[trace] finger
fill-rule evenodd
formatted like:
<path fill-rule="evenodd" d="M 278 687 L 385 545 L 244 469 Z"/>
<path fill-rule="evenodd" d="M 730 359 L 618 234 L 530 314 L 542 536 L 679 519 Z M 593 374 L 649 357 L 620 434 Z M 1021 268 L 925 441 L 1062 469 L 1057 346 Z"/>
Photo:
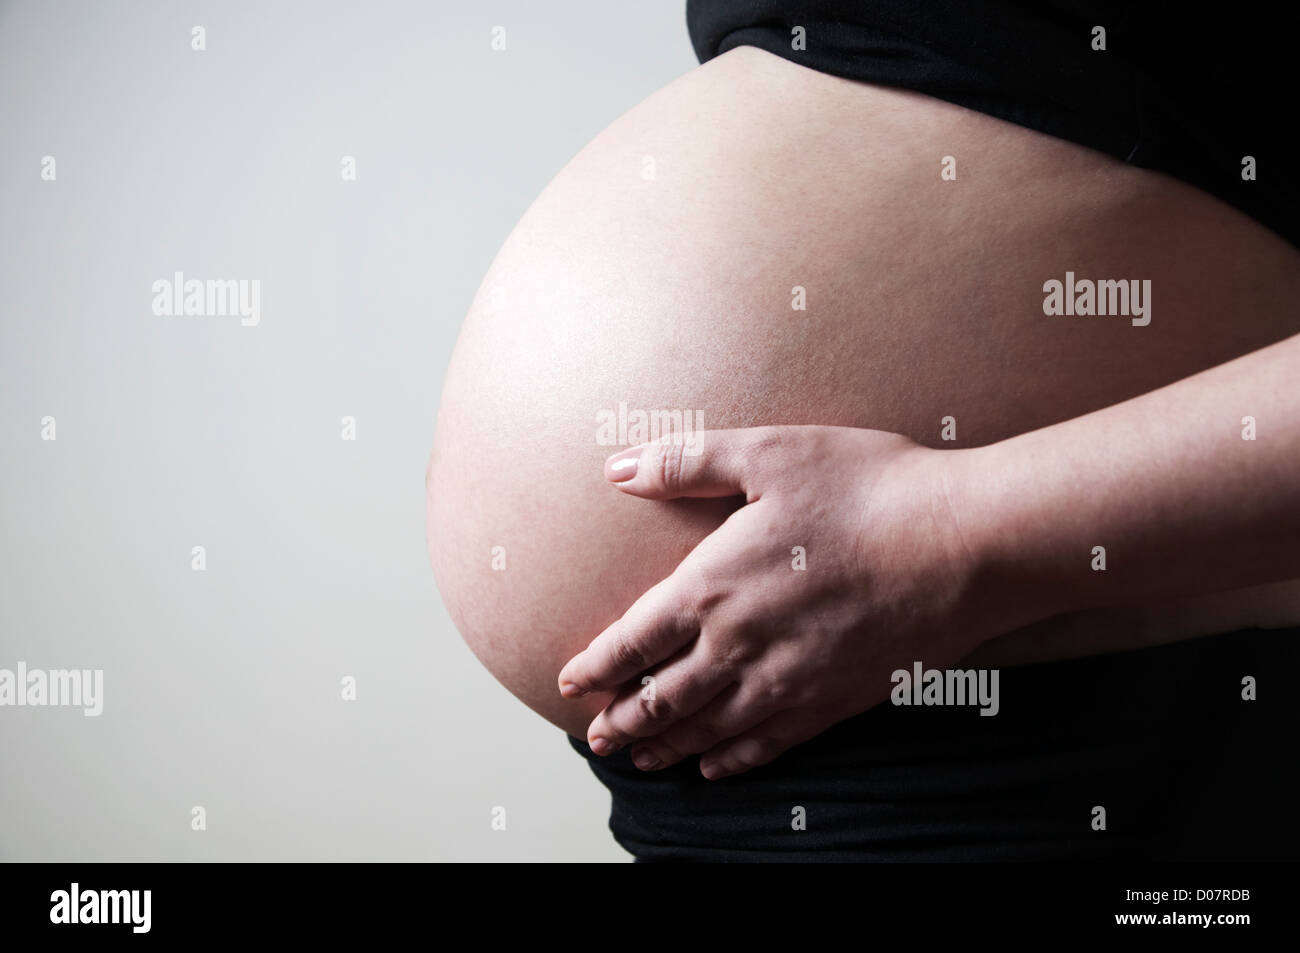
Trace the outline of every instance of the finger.
<path fill-rule="evenodd" d="M 665 500 L 683 497 L 721 497 L 752 493 L 754 458 L 774 437 L 775 428 L 765 427 L 710 431 L 694 431 L 688 434 L 675 434 L 657 441 L 630 448 L 612 456 L 605 462 L 605 477 L 622 491 L 646 499 Z"/>
<path fill-rule="evenodd" d="M 683 719 L 667 731 L 637 743 L 630 753 L 634 763 L 645 770 L 658 770 L 672 765 L 691 755 L 707 751 L 760 724 L 779 711 L 779 704 L 769 693 L 740 682 L 721 693 L 692 716 Z"/>
<path fill-rule="evenodd" d="M 823 712 L 806 709 L 790 709 L 779 713 L 747 731 L 724 742 L 702 755 L 700 762 L 701 772 L 707 780 L 714 780 L 742 773 L 770 762 L 792 747 L 817 735 L 831 723 Z"/>
<path fill-rule="evenodd" d="M 597 754 L 606 754 L 624 747 L 640 738 L 661 734 L 682 719 L 694 714 L 734 682 L 732 674 L 712 664 L 712 658 L 698 639 L 686 651 L 624 690 L 594 718 L 588 730 L 588 742 Z"/>
<path fill-rule="evenodd" d="M 574 698 L 597 691 L 620 689 L 624 683 L 672 655 L 698 634 L 696 620 L 687 608 L 688 600 L 679 596 L 678 582 L 670 576 L 644 593 L 619 620 L 599 634 L 585 650 L 570 660 L 562 669 L 558 677 L 560 692 L 565 698 Z"/>

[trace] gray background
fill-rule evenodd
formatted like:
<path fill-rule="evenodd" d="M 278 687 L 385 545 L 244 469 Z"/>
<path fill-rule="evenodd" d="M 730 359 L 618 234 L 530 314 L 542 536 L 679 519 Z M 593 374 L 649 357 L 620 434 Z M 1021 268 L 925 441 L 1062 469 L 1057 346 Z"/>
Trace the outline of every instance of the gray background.
<path fill-rule="evenodd" d="M 530 202 L 573 153 L 626 109 L 694 65 L 681 3 L 521 2 L 474 3 L 30 2 L 0 4 L 0 400 L 0 534 L 0 668 L 103 668 L 104 714 L 88 719 L 78 709 L 0 707 L 0 860 L 302 859 L 627 859 L 607 832 L 608 797 L 562 736 L 501 689 L 461 643 L 438 596 L 424 550 L 423 477 L 442 380 L 461 320 L 489 261 Z M 261 325 L 242 328 L 238 317 L 155 317 L 151 283 L 178 270 L 193 278 L 261 279 Z M 341 156 L 357 157 L 357 182 L 341 180 Z M 340 440 L 342 416 L 357 418 L 357 442 Z M 358 700 L 340 700 L 342 676 L 357 678 Z M 207 51 L 191 50 L 191 26 L 207 28 Z M 194 545 L 207 547 L 208 571 L 191 571 Z M 40 440 L 43 416 L 57 418 L 57 442 Z M 208 830 L 191 831 L 192 806 L 206 807 Z M 42 156 L 56 157 L 57 181 L 41 181 Z M 491 830 L 491 809 L 506 807 L 507 830 Z M 507 50 L 489 48 L 495 25 L 506 27 Z"/>

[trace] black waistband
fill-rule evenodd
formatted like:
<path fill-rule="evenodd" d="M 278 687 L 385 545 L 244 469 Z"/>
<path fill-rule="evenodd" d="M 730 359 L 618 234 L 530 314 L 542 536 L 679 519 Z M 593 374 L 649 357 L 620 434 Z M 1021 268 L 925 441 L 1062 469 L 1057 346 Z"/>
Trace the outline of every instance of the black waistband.
<path fill-rule="evenodd" d="M 1237 5 L 1208 21 L 1192 12 L 1154 3 L 969 0 L 687 0 L 687 18 L 693 45 L 701 63 L 736 46 L 752 45 L 814 69 L 847 78 L 910 89 L 1102 151 L 1124 161 L 1174 176 L 1215 195 L 1300 246 L 1300 189 L 1291 174 L 1292 120 L 1300 90 L 1290 32 L 1282 29 L 1268 5 Z M 1255 180 L 1243 180 L 1243 158 L 1255 159 Z M 1094 28 L 1104 27 L 1105 50 L 1094 49 Z M 804 49 L 795 49 L 795 28 L 802 28 Z"/>
<path fill-rule="evenodd" d="M 841 724 L 753 772 L 714 782 L 703 780 L 695 757 L 662 772 L 640 773 L 625 752 L 599 759 L 582 740 L 569 739 L 612 793 L 610 827 L 617 841 L 640 860 L 735 861 L 760 860 L 927 861 L 1085 859 L 1295 859 L 1300 853 L 1294 761 L 1300 714 L 1295 684 L 1300 658 L 1300 629 L 1242 631 L 1134 652 L 1000 670 L 998 715 L 981 717 L 976 707 L 898 707 L 887 703 Z M 1246 679 L 1254 679 L 1256 698 L 1244 698 Z M 1096 830 L 1097 808 L 1104 809 L 1105 830 Z"/>

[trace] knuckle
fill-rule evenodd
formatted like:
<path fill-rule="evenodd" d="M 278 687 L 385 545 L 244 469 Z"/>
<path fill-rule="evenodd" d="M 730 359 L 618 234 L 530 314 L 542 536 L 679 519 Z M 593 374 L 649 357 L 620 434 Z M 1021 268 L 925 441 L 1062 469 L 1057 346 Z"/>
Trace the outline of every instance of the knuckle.
<path fill-rule="evenodd" d="M 751 641 L 746 639 L 740 633 L 734 633 L 717 640 L 713 648 L 713 656 L 715 664 L 725 671 L 732 671 L 745 667 L 756 659 L 759 653 L 758 647 Z"/>
<path fill-rule="evenodd" d="M 616 748 L 620 749 L 624 748 L 637 739 L 612 721 L 607 723 L 604 735 Z"/>
<path fill-rule="evenodd" d="M 680 487 L 683 468 L 683 458 L 684 444 L 679 441 L 670 441 L 658 445 L 656 463 L 659 482 L 666 490 L 675 491 Z"/>
<path fill-rule="evenodd" d="M 627 636 L 620 636 L 615 639 L 610 648 L 610 657 L 618 667 L 640 670 L 646 666 L 646 656 L 644 651 L 633 637 Z"/>
<path fill-rule="evenodd" d="M 676 746 L 661 739 L 656 742 L 652 747 L 653 751 L 665 765 L 674 763 L 679 761 L 686 757 L 686 753 L 678 750 Z"/>
<path fill-rule="evenodd" d="M 750 736 L 743 744 L 738 745 L 734 755 L 737 760 L 746 765 L 757 766 L 773 759 L 780 753 L 780 746 L 772 739 L 765 736 Z"/>
<path fill-rule="evenodd" d="M 635 765 L 642 770 L 661 770 L 680 760 L 681 756 L 660 744 L 642 741 L 632 750 L 632 757 Z"/>
<path fill-rule="evenodd" d="M 696 753 L 704 751 L 714 746 L 723 740 L 723 734 L 715 725 L 706 720 L 700 720 L 683 729 L 680 735 L 674 734 L 669 741 L 675 747 L 679 747 L 684 751 Z"/>
<path fill-rule="evenodd" d="M 660 766 L 667 767 L 671 764 L 675 764 L 685 758 L 685 754 L 675 748 L 671 748 L 667 745 L 658 745 L 654 750 L 655 757 L 658 757 Z"/>
<path fill-rule="evenodd" d="M 727 590 L 717 569 L 709 564 L 707 560 L 692 560 L 689 571 L 682 569 L 678 575 L 677 590 L 681 595 L 682 609 L 690 619 L 697 623 L 717 608 L 727 597 Z"/>
<path fill-rule="evenodd" d="M 639 696 L 639 710 L 643 720 L 654 723 L 660 723 L 673 720 L 675 716 L 675 708 L 671 702 L 660 694 L 651 697 Z"/>
<path fill-rule="evenodd" d="M 781 678 L 773 679 L 762 685 L 759 691 L 762 698 L 769 706 L 780 707 L 797 700 L 798 694 L 796 687 L 790 680 Z"/>
<path fill-rule="evenodd" d="M 745 454 L 759 456 L 779 451 L 787 443 L 781 427 L 765 426 L 765 427 L 753 428 L 753 432 L 749 436 L 749 442 L 745 449 Z"/>
<path fill-rule="evenodd" d="M 710 590 L 705 576 L 698 572 L 686 573 L 682 572 L 678 574 L 677 585 L 680 610 L 684 615 L 698 624 L 711 606 Z"/>

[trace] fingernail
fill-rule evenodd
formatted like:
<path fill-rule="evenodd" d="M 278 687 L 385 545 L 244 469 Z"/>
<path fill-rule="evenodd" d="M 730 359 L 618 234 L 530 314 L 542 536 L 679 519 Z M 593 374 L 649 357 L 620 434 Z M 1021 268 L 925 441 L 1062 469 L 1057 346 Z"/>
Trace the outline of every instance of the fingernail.
<path fill-rule="evenodd" d="M 662 762 L 648 749 L 637 749 L 632 752 L 631 756 L 634 764 L 641 770 L 652 770 L 660 766 Z"/>
<path fill-rule="evenodd" d="M 706 763 L 702 761 L 700 765 L 701 772 L 706 779 L 711 781 L 724 777 L 727 773 L 723 766 L 719 763 L 715 762 Z"/>
<path fill-rule="evenodd" d="M 605 756 L 613 753 L 616 749 L 615 745 L 608 740 L 602 737 L 598 737 L 593 739 L 589 739 L 589 744 L 593 752 L 599 756 Z"/>
<path fill-rule="evenodd" d="M 560 685 L 560 692 L 563 697 L 567 698 L 582 697 L 588 694 L 588 692 L 580 688 L 575 683 L 566 682 Z"/>
<path fill-rule="evenodd" d="M 604 470 L 605 477 L 609 482 L 619 483 L 628 481 L 636 475 L 639 458 L 641 452 L 640 448 L 631 448 L 614 455 L 606 460 Z"/>

